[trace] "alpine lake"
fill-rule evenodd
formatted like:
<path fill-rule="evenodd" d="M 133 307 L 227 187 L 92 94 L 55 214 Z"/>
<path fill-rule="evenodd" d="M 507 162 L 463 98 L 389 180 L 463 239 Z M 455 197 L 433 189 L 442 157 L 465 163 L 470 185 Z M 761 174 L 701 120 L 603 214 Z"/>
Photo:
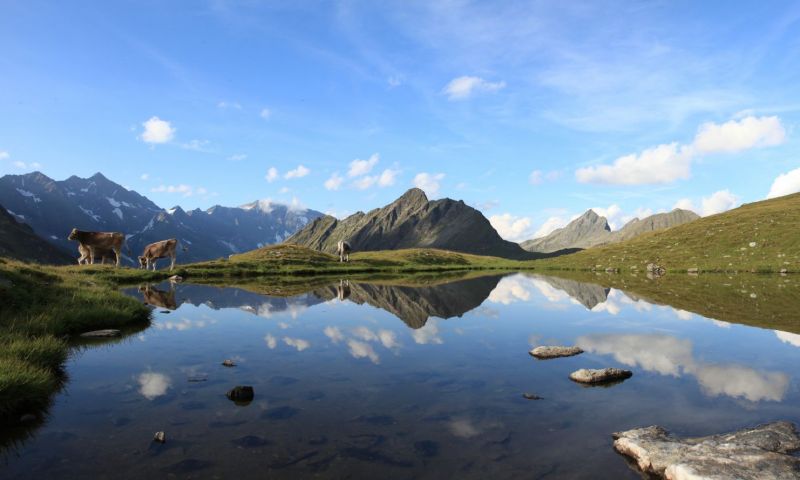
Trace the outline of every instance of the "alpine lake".
<path fill-rule="evenodd" d="M 64 386 L 38 420 L 0 431 L 0 478 L 94 479 L 189 478 L 380 478 L 385 479 L 506 478 L 642 478 L 612 447 L 614 432 L 658 424 L 679 436 L 707 436 L 782 419 L 800 424 L 800 285 L 797 277 L 772 275 L 673 274 L 653 279 L 627 274 L 588 273 L 554 277 L 530 273 L 491 274 L 474 272 L 444 276 L 309 279 L 308 284 L 279 289 L 266 280 L 236 285 L 164 284 L 131 286 L 125 292 L 153 306 L 153 325 L 112 340 L 84 340 L 69 358 Z M 579 368 L 629 368 L 634 376 L 618 383 L 587 388 L 568 379 Z M 537 360 L 527 353 L 536 345 L 578 345 L 585 353 L 567 358 Z M 230 401 L 225 393 L 239 384 L 254 387 L 253 401 Z M 165 431 L 165 443 L 152 441 L 158 431 Z"/>

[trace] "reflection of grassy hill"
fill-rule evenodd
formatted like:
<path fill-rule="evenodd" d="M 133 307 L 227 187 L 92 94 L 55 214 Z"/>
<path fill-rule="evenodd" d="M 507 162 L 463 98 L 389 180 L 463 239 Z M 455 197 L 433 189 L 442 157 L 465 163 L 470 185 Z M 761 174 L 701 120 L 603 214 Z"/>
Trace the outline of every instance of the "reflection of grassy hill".
<path fill-rule="evenodd" d="M 548 275 L 615 288 L 651 303 L 666 305 L 716 320 L 790 332 L 800 334 L 800 311 L 797 306 L 800 295 L 800 281 L 793 276 L 754 275 L 750 274 L 728 275 L 669 275 L 653 280 L 648 279 L 644 274 L 612 274 L 569 271 L 552 271 Z"/>
<path fill-rule="evenodd" d="M 634 266 L 643 270 L 648 263 L 657 263 L 672 271 L 698 268 L 702 271 L 743 271 L 776 272 L 784 268 L 790 271 L 800 271 L 800 193 L 750 204 L 724 213 L 703 218 L 664 231 L 649 233 L 621 243 L 588 249 L 574 254 L 532 262 L 538 268 L 576 269 L 607 268 L 619 268 L 626 271 Z"/>
<path fill-rule="evenodd" d="M 102 328 L 121 328 L 125 326 L 145 326 L 149 324 L 149 310 L 138 302 L 118 292 L 112 284 L 97 279 L 67 274 L 68 269 L 36 266 L 0 259 L 0 418 L 17 413 L 23 408 L 27 411 L 35 411 L 46 406 L 50 395 L 59 388 L 63 364 L 68 354 L 69 346 L 61 337 Z"/>

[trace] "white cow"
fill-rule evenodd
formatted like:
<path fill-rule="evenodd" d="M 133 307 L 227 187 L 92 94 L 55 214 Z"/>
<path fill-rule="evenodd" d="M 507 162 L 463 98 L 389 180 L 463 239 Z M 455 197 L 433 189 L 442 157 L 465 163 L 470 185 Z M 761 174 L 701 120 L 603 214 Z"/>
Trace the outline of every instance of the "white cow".
<path fill-rule="evenodd" d="M 346 241 L 342 240 L 337 243 L 337 252 L 339 256 L 341 262 L 349 262 L 349 255 L 352 250 L 351 245 Z"/>

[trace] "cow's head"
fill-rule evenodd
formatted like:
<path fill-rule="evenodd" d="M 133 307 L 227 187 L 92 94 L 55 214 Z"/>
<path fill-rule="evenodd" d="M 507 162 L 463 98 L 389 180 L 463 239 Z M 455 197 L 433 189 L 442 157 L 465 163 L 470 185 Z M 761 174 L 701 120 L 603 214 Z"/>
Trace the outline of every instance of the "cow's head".
<path fill-rule="evenodd" d="M 142 268 L 146 268 L 147 262 L 147 261 L 146 257 L 142 256 L 139 256 L 138 258 L 140 269 Z"/>
<path fill-rule="evenodd" d="M 77 233 L 77 229 L 75 228 L 74 227 L 68 237 L 68 240 L 73 241 L 71 240 L 76 240 Z"/>

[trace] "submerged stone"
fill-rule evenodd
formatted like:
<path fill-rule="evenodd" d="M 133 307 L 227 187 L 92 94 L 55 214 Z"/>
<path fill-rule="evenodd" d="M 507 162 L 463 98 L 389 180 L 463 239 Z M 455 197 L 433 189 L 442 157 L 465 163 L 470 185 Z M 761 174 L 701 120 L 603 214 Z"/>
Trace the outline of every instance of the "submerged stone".
<path fill-rule="evenodd" d="M 603 369 L 580 369 L 570 374 L 569 378 L 574 381 L 581 383 L 592 384 L 597 384 L 622 380 L 632 377 L 632 371 L 615 368 L 605 368 Z"/>
<path fill-rule="evenodd" d="M 86 338 L 103 338 L 116 337 L 120 336 L 120 330 L 116 329 L 104 329 L 82 333 L 80 336 Z"/>
<path fill-rule="evenodd" d="M 574 356 L 583 353 L 582 349 L 576 346 L 538 346 L 529 352 L 530 355 L 538 359 L 547 359 Z"/>
<path fill-rule="evenodd" d="M 248 403 L 254 399 L 254 390 L 252 386 L 237 386 L 230 390 L 226 394 L 227 398 L 238 403 L 239 402 L 248 402 Z"/>
<path fill-rule="evenodd" d="M 155 433 L 154 437 L 154 441 L 160 443 L 165 443 L 166 441 L 166 437 L 165 432 L 161 431 Z"/>
<path fill-rule="evenodd" d="M 800 458 L 790 455 L 800 449 L 800 439 L 793 423 L 780 421 L 724 434 L 695 438 L 675 438 L 662 427 L 655 426 L 614 433 L 614 447 L 616 451 L 631 458 L 644 474 L 672 480 L 706 480 L 731 478 L 788 480 L 800 478 Z"/>
<path fill-rule="evenodd" d="M 540 400 L 544 398 L 540 396 L 535 394 L 529 393 L 525 392 L 527 393 L 523 393 L 523 398 L 524 398 L 528 400 Z"/>
<path fill-rule="evenodd" d="M 236 365 L 236 364 L 233 360 L 229 359 L 227 359 L 222 362 L 222 364 L 223 366 L 228 367 L 235 367 Z"/>

